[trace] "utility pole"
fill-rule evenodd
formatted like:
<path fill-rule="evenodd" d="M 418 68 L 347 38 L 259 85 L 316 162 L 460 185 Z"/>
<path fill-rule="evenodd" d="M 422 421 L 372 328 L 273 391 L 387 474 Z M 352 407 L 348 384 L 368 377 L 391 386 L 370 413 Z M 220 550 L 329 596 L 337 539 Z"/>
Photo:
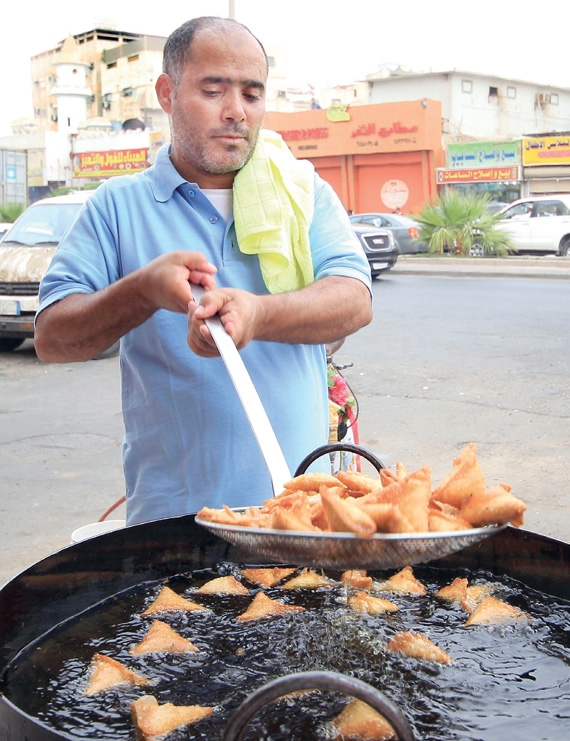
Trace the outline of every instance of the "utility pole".
<path fill-rule="evenodd" d="M 229 0 L 229 5 L 228 18 L 236 20 L 235 19 L 235 0 Z"/>

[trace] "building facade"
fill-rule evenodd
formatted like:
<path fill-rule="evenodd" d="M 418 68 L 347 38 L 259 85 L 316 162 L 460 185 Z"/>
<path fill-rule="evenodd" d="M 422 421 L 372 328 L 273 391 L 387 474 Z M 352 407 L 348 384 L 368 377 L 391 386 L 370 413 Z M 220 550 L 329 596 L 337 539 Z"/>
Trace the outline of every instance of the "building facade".
<path fill-rule="evenodd" d="M 334 105 L 326 109 L 292 113 L 268 112 L 265 121 L 265 127 L 279 132 L 297 158 L 310 160 L 319 174 L 334 188 L 347 210 L 356 213 L 394 211 L 398 209 L 405 213 L 418 209 L 425 201 L 435 199 L 436 191 L 435 169 L 445 163 L 441 140 L 441 103 L 430 100 L 408 102 L 362 106 Z"/>
<path fill-rule="evenodd" d="M 570 89 L 453 70 L 445 72 L 389 74 L 381 72 L 367 76 L 370 103 L 383 103 L 422 99 L 432 99 L 442 101 L 442 132 L 444 145 L 461 141 L 489 141 L 515 139 L 534 134 L 563 132 L 570 128 Z"/>

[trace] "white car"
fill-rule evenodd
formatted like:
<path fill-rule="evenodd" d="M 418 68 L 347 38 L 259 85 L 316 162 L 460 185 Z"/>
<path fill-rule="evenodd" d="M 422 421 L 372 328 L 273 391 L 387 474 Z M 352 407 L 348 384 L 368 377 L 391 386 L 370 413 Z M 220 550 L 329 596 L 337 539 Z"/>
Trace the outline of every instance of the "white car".
<path fill-rule="evenodd" d="M 0 241 L 0 352 L 11 351 L 20 346 L 26 338 L 34 338 L 34 319 L 39 303 L 39 284 L 62 237 L 74 220 L 83 204 L 94 191 L 81 191 L 65 195 L 41 200 L 29 206 L 11 226 Z"/>
<path fill-rule="evenodd" d="M 506 231 L 512 239 L 515 252 L 553 253 L 563 256 L 570 256 L 570 194 L 555 194 L 557 195 L 537 196 L 517 200 L 501 211 L 502 219 L 497 226 Z"/>

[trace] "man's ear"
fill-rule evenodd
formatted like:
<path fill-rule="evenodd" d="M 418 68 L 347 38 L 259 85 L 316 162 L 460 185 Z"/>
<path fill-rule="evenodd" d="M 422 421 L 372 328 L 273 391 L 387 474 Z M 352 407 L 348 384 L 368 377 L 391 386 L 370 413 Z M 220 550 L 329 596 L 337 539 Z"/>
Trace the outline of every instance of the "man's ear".
<path fill-rule="evenodd" d="M 172 99 L 174 95 L 174 83 L 171 77 L 165 73 L 162 73 L 158 78 L 155 87 L 156 92 L 159 103 L 164 111 L 168 114 L 170 114 L 172 110 Z"/>

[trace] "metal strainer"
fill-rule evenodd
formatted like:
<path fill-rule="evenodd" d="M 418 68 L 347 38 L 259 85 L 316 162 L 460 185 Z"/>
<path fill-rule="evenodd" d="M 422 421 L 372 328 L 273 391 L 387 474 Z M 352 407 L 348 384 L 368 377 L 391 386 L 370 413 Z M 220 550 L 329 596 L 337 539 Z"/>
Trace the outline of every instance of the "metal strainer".
<path fill-rule="evenodd" d="M 369 539 L 358 538 L 353 533 L 312 533 L 267 529 L 258 529 L 212 523 L 196 516 L 196 522 L 227 541 L 246 550 L 281 562 L 294 563 L 299 566 L 339 569 L 390 569 L 430 561 L 459 550 L 502 529 L 498 526 L 446 533 L 376 534 Z M 206 322 L 243 406 L 259 445 L 271 478 L 274 495 L 281 493 L 284 484 L 291 476 L 283 453 L 249 374 L 238 351 L 218 317 L 211 317 Z M 367 459 L 378 469 L 385 467 L 373 454 L 359 446 L 332 443 L 318 448 L 305 458 L 297 468 L 295 476 L 305 472 L 310 465 L 320 457 L 335 450 L 346 450 L 360 455 Z M 204 292 L 203 287 L 192 285 L 195 300 L 200 300 Z"/>
<path fill-rule="evenodd" d="M 506 525 L 442 533 L 438 532 L 403 534 L 375 534 L 370 539 L 359 538 L 352 533 L 337 532 L 315 533 L 253 528 L 213 523 L 196 516 L 196 522 L 230 543 L 269 559 L 304 567 L 338 569 L 359 569 L 380 570 L 400 568 L 437 559 L 473 544 L 503 529 Z M 245 510 L 235 508 L 236 513 Z"/>

